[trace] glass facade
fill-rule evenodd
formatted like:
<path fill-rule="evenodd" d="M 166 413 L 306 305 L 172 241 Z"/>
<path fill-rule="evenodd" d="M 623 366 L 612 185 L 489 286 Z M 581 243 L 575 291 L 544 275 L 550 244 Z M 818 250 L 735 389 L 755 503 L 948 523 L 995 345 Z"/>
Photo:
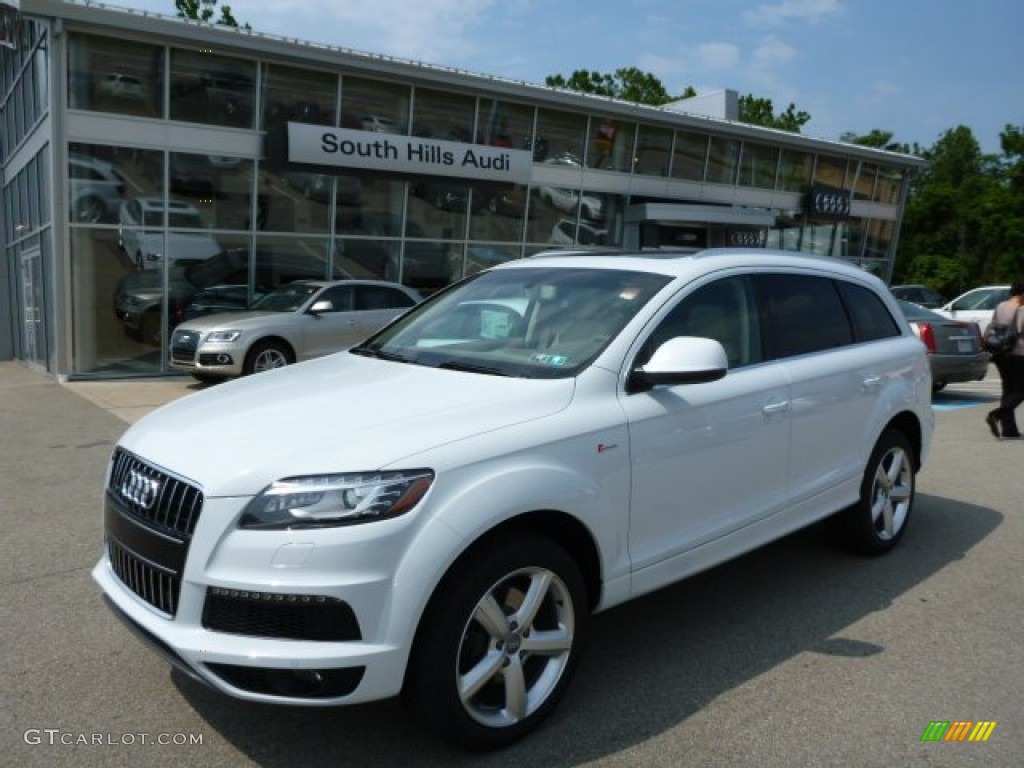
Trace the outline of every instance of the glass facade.
<path fill-rule="evenodd" d="M 222 287 L 250 299 L 296 277 L 356 277 L 401 281 L 427 294 L 478 270 L 553 247 L 631 245 L 629 210 L 638 203 L 680 204 L 692 210 L 723 203 L 763 211 L 771 226 L 712 224 L 697 219 L 678 223 L 693 243 L 768 245 L 847 258 L 884 275 L 889 269 L 907 167 L 844 155 L 840 146 L 827 154 L 708 128 L 674 127 L 668 114 L 663 123 L 562 107 L 552 98 L 532 102 L 528 88 L 520 101 L 486 94 L 486 80 L 475 90 L 372 76 L 370 63 L 360 70 L 221 51 L 187 43 L 70 29 L 63 36 L 65 72 L 48 72 L 47 26 L 24 22 L 17 50 L 0 49 L 0 148 L 5 164 L 42 124 L 51 105 L 50 80 L 61 77 L 69 139 L 66 145 L 38 142 L 43 148 L 4 177 L 5 290 L 21 297 L 7 322 L 19 326 L 15 356 L 34 359 L 55 372 L 87 376 L 167 373 L 166 338 L 197 293 Z M 533 180 L 524 183 L 292 166 L 264 137 L 289 122 L 527 151 L 533 159 Z M 832 218 L 810 214 L 803 199 L 811 186 L 833 189 L 892 212 L 886 219 Z M 51 211 L 58 211 L 67 228 L 69 251 L 54 262 Z M 67 306 L 58 315 L 52 297 L 56 269 L 65 275 Z M 22 327 L 26 304 L 44 307 L 35 333 Z M 68 335 L 62 362 L 53 357 L 57 328 Z M 663 185 L 660 196 L 638 195 L 644 181 Z M 751 201 L 775 194 L 775 208 L 742 201 L 749 192 Z M 641 247 L 667 246 L 671 241 L 645 240 L 641 227 Z"/>

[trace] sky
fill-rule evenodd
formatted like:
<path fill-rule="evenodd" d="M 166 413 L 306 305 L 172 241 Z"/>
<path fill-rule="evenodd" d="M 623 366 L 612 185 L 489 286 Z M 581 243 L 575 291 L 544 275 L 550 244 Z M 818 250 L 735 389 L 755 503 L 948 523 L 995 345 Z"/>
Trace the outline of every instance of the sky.
<path fill-rule="evenodd" d="M 866 134 L 875 129 L 891 132 L 895 141 L 929 148 L 947 131 L 963 126 L 970 128 L 984 153 L 1000 153 L 999 133 L 1009 124 L 1024 127 L 1024 3 L 1019 0 L 306 0 L 221 0 L 241 23 L 263 33 L 538 84 L 554 73 L 568 76 L 579 68 L 608 75 L 628 66 L 655 75 L 672 95 L 692 85 L 699 94 L 729 89 L 771 100 L 777 115 L 791 104 L 812 116 L 802 134 L 835 140 L 845 133 Z M 174 0 L 107 0 L 104 4 L 176 16 Z"/>

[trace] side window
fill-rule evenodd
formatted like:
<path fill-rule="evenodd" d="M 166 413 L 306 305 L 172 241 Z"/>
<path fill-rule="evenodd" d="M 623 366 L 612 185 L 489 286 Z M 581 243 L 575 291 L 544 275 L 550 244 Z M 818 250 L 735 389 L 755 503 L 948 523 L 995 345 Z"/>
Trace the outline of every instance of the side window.
<path fill-rule="evenodd" d="M 758 289 L 771 326 L 770 346 L 773 358 L 782 358 L 836 348 L 853 343 L 853 335 L 849 320 L 835 284 L 830 278 L 808 275 L 786 274 L 763 274 L 757 276 Z"/>
<path fill-rule="evenodd" d="M 353 290 L 352 286 L 335 286 L 324 291 L 318 299 L 318 301 L 325 300 L 331 301 L 333 306 L 332 312 L 350 311 L 355 308 L 353 305 Z"/>
<path fill-rule="evenodd" d="M 720 342 L 726 351 L 730 370 L 760 362 L 764 359 L 759 316 L 753 288 L 749 278 L 738 276 L 719 280 L 701 287 L 686 297 L 663 319 L 646 343 L 637 363 L 643 364 L 659 346 L 669 339 L 680 336 L 692 336 L 710 338 Z"/>
<path fill-rule="evenodd" d="M 398 308 L 411 306 L 415 303 L 408 295 L 401 291 L 392 288 L 381 286 L 355 286 L 355 310 L 374 310 Z"/>
<path fill-rule="evenodd" d="M 862 342 L 900 336 L 900 327 L 878 295 L 866 287 L 839 280 L 838 285 L 842 299 L 848 310 L 853 324 L 855 340 Z"/>

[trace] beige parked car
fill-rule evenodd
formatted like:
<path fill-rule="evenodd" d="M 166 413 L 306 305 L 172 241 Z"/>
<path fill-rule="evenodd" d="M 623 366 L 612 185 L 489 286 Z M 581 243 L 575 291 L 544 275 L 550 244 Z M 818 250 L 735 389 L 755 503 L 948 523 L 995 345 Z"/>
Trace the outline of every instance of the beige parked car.
<path fill-rule="evenodd" d="M 173 368 L 187 371 L 200 380 L 215 380 L 260 372 L 343 350 L 363 340 L 422 299 L 417 292 L 403 285 L 380 281 L 341 280 L 337 281 L 303 280 L 282 286 L 260 297 L 246 311 L 211 314 L 186 321 L 173 330 L 169 361 Z"/>

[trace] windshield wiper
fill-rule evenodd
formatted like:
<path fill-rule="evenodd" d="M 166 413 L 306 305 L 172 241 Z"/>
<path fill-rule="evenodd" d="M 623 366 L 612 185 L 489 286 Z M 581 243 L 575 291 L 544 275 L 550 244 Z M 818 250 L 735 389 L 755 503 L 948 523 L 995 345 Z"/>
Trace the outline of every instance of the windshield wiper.
<path fill-rule="evenodd" d="M 403 363 L 413 363 L 411 359 L 395 353 L 385 352 L 378 347 L 360 345 L 352 348 L 349 351 L 354 354 L 389 361 Z"/>
<path fill-rule="evenodd" d="M 483 365 L 453 361 L 448 361 L 435 366 L 442 369 L 507 377 L 512 376 L 507 372 L 497 368 Z"/>

